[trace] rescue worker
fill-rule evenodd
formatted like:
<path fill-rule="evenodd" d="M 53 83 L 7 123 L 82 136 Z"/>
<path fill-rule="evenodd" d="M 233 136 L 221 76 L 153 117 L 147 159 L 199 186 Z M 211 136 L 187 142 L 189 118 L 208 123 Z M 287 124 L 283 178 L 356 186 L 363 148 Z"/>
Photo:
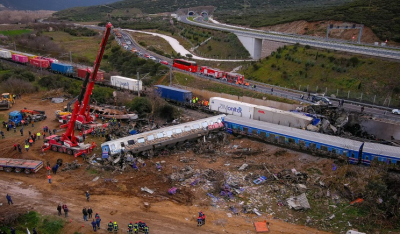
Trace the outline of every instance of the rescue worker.
<path fill-rule="evenodd" d="M 133 224 L 134 228 L 134 232 L 137 233 L 138 233 L 138 222 L 135 222 L 134 226 Z"/>
<path fill-rule="evenodd" d="M 39 131 L 37 134 L 37 139 L 40 140 L 41 133 Z"/>
<path fill-rule="evenodd" d="M 99 215 L 98 214 L 97 212 L 95 216 L 97 227 L 99 230 L 100 228 L 100 224 L 101 220 Z"/>
<path fill-rule="evenodd" d="M 200 216 L 198 216 L 197 221 L 198 221 L 197 226 L 201 226 L 202 224 L 202 217 Z"/>
<path fill-rule="evenodd" d="M 144 233 L 147 234 L 149 234 L 149 228 L 146 224 L 144 228 Z"/>
<path fill-rule="evenodd" d="M 113 224 L 111 220 L 108 224 L 108 229 L 106 229 L 110 232 L 114 231 L 113 230 Z"/>
<path fill-rule="evenodd" d="M 205 225 L 205 219 L 206 217 L 204 213 L 203 212 L 202 219 L 202 225 Z"/>
<path fill-rule="evenodd" d="M 113 225 L 114 233 L 117 233 L 118 231 L 118 225 L 116 221 L 115 221 Z"/>
<path fill-rule="evenodd" d="M 25 144 L 25 148 L 28 153 L 29 150 L 29 145 L 27 144 Z"/>
<path fill-rule="evenodd" d="M 97 230 L 97 228 L 95 220 L 93 218 L 93 221 L 91 222 L 93 229 L 94 232 L 98 231 Z"/>
<path fill-rule="evenodd" d="M 128 225 L 128 233 L 133 233 L 133 225 L 131 221 Z"/>

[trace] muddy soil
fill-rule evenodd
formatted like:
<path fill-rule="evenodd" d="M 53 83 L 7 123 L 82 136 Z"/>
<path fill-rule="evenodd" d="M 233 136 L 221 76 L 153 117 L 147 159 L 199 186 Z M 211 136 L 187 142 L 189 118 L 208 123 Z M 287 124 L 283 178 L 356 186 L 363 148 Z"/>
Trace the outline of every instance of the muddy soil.
<path fill-rule="evenodd" d="M 16 213 L 28 210 L 34 210 L 44 215 L 57 215 L 56 206 L 60 203 L 68 205 L 70 210 L 68 218 L 61 217 L 67 221 L 62 233 L 71 234 L 75 232 L 87 233 L 92 232 L 90 222 L 84 222 L 81 213 L 83 207 L 92 207 L 93 211 L 101 216 L 102 222 L 102 229 L 97 233 L 106 233 L 104 228 L 110 220 L 117 221 L 125 233 L 128 222 L 142 220 L 148 224 L 152 233 L 255 233 L 253 222 L 266 220 L 270 223 L 271 233 L 295 233 L 299 234 L 314 233 L 328 233 L 312 228 L 294 224 L 277 219 L 265 214 L 260 217 L 253 214 L 241 214 L 228 219 L 226 206 L 217 208 L 210 205 L 210 200 L 201 186 L 184 186 L 177 182 L 173 182 L 168 178 L 170 174 L 189 165 L 196 169 L 202 170 L 210 168 L 216 171 L 236 170 L 244 161 L 252 164 L 267 163 L 274 163 L 276 172 L 287 165 L 301 170 L 303 165 L 308 163 L 321 165 L 320 171 L 329 171 L 331 160 L 316 157 L 287 150 L 282 152 L 280 148 L 243 138 L 239 139 L 231 139 L 230 145 L 220 151 L 229 151 L 233 145 L 238 144 L 242 147 L 250 147 L 261 152 L 260 154 L 233 159 L 228 155 L 220 155 L 216 157 L 211 155 L 199 155 L 190 151 L 176 152 L 169 155 L 145 160 L 146 166 L 136 171 L 129 167 L 123 173 L 91 168 L 82 162 L 82 158 L 76 158 L 83 166 L 75 170 L 65 171 L 59 170 L 56 175 L 52 175 L 52 184 L 48 183 L 46 171 L 43 167 L 38 173 L 29 175 L 0 171 L 0 197 L 3 204 L 0 208 L 0 216 L 10 216 Z M 17 104 L 7 111 L 1 111 L 0 115 L 7 115 L 10 111 L 22 109 L 26 107 L 30 109 L 45 110 L 48 117 L 45 121 L 36 123 L 34 127 L 29 126 L 24 128 L 24 136 L 20 136 L 19 127 L 17 133 L 5 131 L 6 139 L 0 139 L 0 157 L 31 159 L 41 160 L 54 165 L 59 157 L 65 162 L 71 162 L 76 159 L 71 156 L 50 151 L 41 154 L 42 140 L 38 140 L 28 152 L 24 151 L 20 154 L 12 148 L 14 142 L 22 145 L 29 131 L 35 133 L 42 130 L 42 126 L 47 126 L 51 129 L 58 128 L 58 123 L 55 119 L 54 112 L 66 103 L 54 104 L 48 100 L 42 101 L 40 95 L 23 96 L 22 100 L 17 100 Z M 207 216 L 207 224 L 201 228 L 196 226 L 197 213 L 201 209 Z M 177 186 L 181 187 L 181 193 L 172 196 L 167 193 L 172 186 Z M 6 192 L 12 196 L 15 205 L 8 206 L 5 199 Z M 180 161 L 182 156 L 196 159 L 188 164 Z M 155 163 L 159 161 L 164 161 L 162 171 L 156 170 Z M 145 186 L 153 190 L 155 194 L 149 194 L 140 190 Z M 85 190 L 91 193 L 90 202 L 86 201 Z M 88 141 L 95 141 L 100 144 L 103 139 L 93 139 L 88 135 Z M 252 170 L 256 174 L 261 168 L 255 166 Z M 145 207 L 144 202 L 150 203 L 150 207 Z M 281 212 L 294 212 L 285 209 Z M 98 146 L 96 152 L 101 152 Z M 96 181 L 92 180 L 99 177 Z"/>

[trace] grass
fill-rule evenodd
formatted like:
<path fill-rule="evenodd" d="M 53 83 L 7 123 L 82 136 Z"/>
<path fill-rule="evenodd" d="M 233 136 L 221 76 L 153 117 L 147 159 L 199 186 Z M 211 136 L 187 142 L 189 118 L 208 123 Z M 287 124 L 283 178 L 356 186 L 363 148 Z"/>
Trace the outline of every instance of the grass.
<path fill-rule="evenodd" d="M 247 78 L 257 81 L 294 89 L 299 89 L 306 91 L 308 85 L 311 92 L 323 92 L 327 91 L 327 95 L 336 95 L 347 98 L 348 92 L 351 91 L 350 99 L 355 99 L 363 93 L 363 100 L 368 99 L 371 103 L 376 94 L 376 104 L 383 104 L 384 99 L 390 96 L 392 100 L 392 104 L 399 103 L 400 99 L 400 76 L 398 72 L 400 69 L 400 63 L 372 58 L 357 56 L 326 50 L 315 49 L 307 47 L 293 46 L 287 46 L 280 49 L 274 54 L 248 67 L 244 72 Z"/>
<path fill-rule="evenodd" d="M 254 91 L 236 87 L 229 85 L 222 84 L 209 81 L 206 82 L 205 79 L 199 78 L 186 74 L 179 72 L 174 72 L 174 76 L 173 83 L 181 85 L 210 91 L 219 93 L 223 93 L 240 96 L 244 96 L 262 99 L 266 96 L 266 100 L 272 100 L 280 102 L 292 104 L 297 103 L 291 100 L 277 97 L 266 94 L 255 92 Z M 165 79 L 162 84 L 169 85 L 169 79 Z"/>
<path fill-rule="evenodd" d="M 16 223 L 11 224 L 15 227 L 17 233 L 26 233 L 26 227 L 31 231 L 35 226 L 38 233 L 45 234 L 56 234 L 60 233 L 64 225 L 65 221 L 56 217 L 50 216 L 42 216 L 33 210 L 28 213 L 24 214 L 17 219 Z M 0 227 L 0 230 L 7 231 L 8 234 L 9 228 L 7 227 Z"/>
<path fill-rule="evenodd" d="M 92 64 L 96 57 L 102 37 L 101 36 L 85 37 L 79 37 L 73 36 L 65 32 L 57 31 L 55 32 L 47 32 L 43 33 L 43 34 L 52 38 L 54 42 L 55 42 L 65 49 L 67 51 L 71 51 L 74 62 L 80 57 L 84 57 L 88 59 Z M 68 60 L 68 57 L 63 59 Z"/>
<path fill-rule="evenodd" d="M 6 30 L 0 31 L 0 34 L 2 34 L 6 36 L 14 36 L 28 33 L 32 32 L 32 30 L 24 29 L 20 29 L 18 30 Z"/>
<path fill-rule="evenodd" d="M 141 14 L 142 14 L 142 11 L 140 9 L 136 8 L 125 8 L 121 9 L 116 9 L 111 12 L 111 15 L 114 17 L 132 17 L 132 15 Z"/>
<path fill-rule="evenodd" d="M 171 55 L 174 50 L 173 49 L 167 41 L 160 37 L 147 34 L 139 33 L 130 33 L 132 36 L 138 43 L 143 42 L 146 44 L 146 48 L 148 48 L 151 46 L 157 49 L 162 51 L 166 54 L 170 54 Z"/>

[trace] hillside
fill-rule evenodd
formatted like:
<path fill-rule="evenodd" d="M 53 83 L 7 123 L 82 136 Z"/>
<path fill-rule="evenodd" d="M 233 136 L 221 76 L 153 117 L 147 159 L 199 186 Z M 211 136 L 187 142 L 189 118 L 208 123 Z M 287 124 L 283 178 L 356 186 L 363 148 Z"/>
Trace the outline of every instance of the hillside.
<path fill-rule="evenodd" d="M 247 0 L 245 6 L 242 0 L 201 0 L 197 1 L 183 0 L 178 1 L 174 0 L 153 1 L 149 0 L 123 0 L 125 1 L 116 2 L 108 6 L 110 7 L 89 7 L 69 9 L 58 12 L 54 15 L 62 19 L 67 19 L 87 21 L 98 20 L 103 20 L 110 13 L 112 18 L 115 11 L 119 9 L 137 8 L 145 13 L 150 14 L 165 12 L 173 12 L 179 9 L 200 6 L 215 6 L 219 12 L 226 12 L 230 14 L 233 12 L 240 14 L 244 11 L 249 13 L 271 11 L 283 9 L 295 9 L 300 7 L 339 5 L 350 0 L 299 0 L 294 2 L 291 0 L 271 0 L 267 1 L 263 0 Z"/>
<path fill-rule="evenodd" d="M 67 1 L 61 0 L 35 0 L 33 4 L 31 0 L 20 0 L 16 1 L 6 0 L 0 0 L 0 4 L 9 9 L 14 10 L 61 10 L 74 7 L 83 6 L 90 6 L 102 4 L 107 4 L 115 2 L 120 0 L 83 0 L 85 1 L 79 0 L 71 0 Z"/>
<path fill-rule="evenodd" d="M 313 21 L 332 20 L 356 23 L 363 24 L 371 28 L 376 35 L 382 40 L 385 41 L 386 39 L 400 42 L 400 18 L 398 17 L 400 13 L 400 1 L 394 0 L 355 0 L 355 1 L 338 6 L 321 9 L 310 8 L 307 10 L 295 10 L 275 11 L 268 14 L 261 13 L 257 14 L 232 14 L 228 12 L 216 12 L 214 19 L 215 18 L 221 21 L 232 24 L 245 25 L 252 27 L 259 27 L 270 26 L 278 24 L 291 22 L 299 20 Z"/>
<path fill-rule="evenodd" d="M 247 78 L 258 81 L 304 91 L 317 92 L 321 93 L 326 92 L 328 96 L 333 95 L 346 98 L 367 100 L 372 103 L 375 95 L 375 104 L 384 104 L 386 99 L 386 106 L 389 96 L 392 104 L 400 105 L 400 76 L 398 72 L 400 69 L 400 63 L 371 58 L 366 58 L 358 56 L 326 50 L 322 50 L 294 45 L 281 48 L 270 56 L 248 67 L 244 72 Z"/>

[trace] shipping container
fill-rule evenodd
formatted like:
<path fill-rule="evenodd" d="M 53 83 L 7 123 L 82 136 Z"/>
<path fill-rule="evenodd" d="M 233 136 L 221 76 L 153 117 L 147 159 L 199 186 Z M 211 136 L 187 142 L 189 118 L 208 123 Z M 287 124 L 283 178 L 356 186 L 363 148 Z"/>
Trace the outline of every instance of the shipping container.
<path fill-rule="evenodd" d="M 51 70 L 56 73 L 60 73 L 68 76 L 72 76 L 73 74 L 73 67 L 72 65 L 57 63 L 52 63 L 51 66 Z"/>
<path fill-rule="evenodd" d="M 254 109 L 253 119 L 285 126 L 297 128 L 304 128 L 312 122 L 313 118 L 291 112 L 281 110 L 269 107 L 261 106 L 256 106 Z"/>
<path fill-rule="evenodd" d="M 29 60 L 27 56 L 17 54 L 13 54 L 12 56 L 12 60 L 19 63 L 24 63 L 24 64 L 28 63 Z"/>
<path fill-rule="evenodd" d="M 193 97 L 192 92 L 187 90 L 161 85 L 155 85 L 154 88 L 154 92 L 161 97 L 169 101 L 172 101 L 180 103 L 190 103 L 190 99 L 191 101 Z"/>
<path fill-rule="evenodd" d="M 219 79 L 219 78 L 223 78 L 225 76 L 225 72 L 217 69 L 205 66 L 201 66 L 203 67 L 200 67 L 200 73 L 207 76 L 213 77 Z"/>
<path fill-rule="evenodd" d="M 253 118 L 254 109 L 256 105 L 251 104 L 232 100 L 218 97 L 211 97 L 210 100 L 209 104 L 210 110 L 215 111 L 226 114 L 238 116 L 249 119 Z"/>
<path fill-rule="evenodd" d="M 33 59 L 38 57 L 39 56 L 27 53 L 19 52 L 20 51 L 16 52 L 10 52 L 13 54 L 22 55 L 28 57 L 28 63 L 30 59 Z"/>
<path fill-rule="evenodd" d="M 77 71 L 77 76 L 80 78 L 85 79 L 86 75 L 87 69 L 82 68 L 78 68 Z M 103 81 L 104 79 L 104 72 L 97 71 L 99 72 L 97 72 L 96 81 Z M 93 71 L 91 70 L 93 69 L 89 68 L 90 71 Z"/>
<path fill-rule="evenodd" d="M 52 63 L 57 63 L 60 62 L 56 59 L 54 58 L 43 57 L 40 56 L 36 58 L 47 60 L 50 62 L 50 66 Z"/>
<path fill-rule="evenodd" d="M 141 91 L 142 89 L 142 81 L 139 81 L 135 79 L 121 76 L 111 76 L 110 82 L 111 80 L 111 85 L 118 88 L 125 89 L 132 91 Z"/>
<path fill-rule="evenodd" d="M 35 58 L 29 61 L 30 64 L 36 67 L 46 69 L 50 67 L 50 62 L 47 60 Z"/>
<path fill-rule="evenodd" d="M 12 57 L 12 55 L 10 51 L 0 50 L 0 58 L 9 59 L 13 58 Z"/>

